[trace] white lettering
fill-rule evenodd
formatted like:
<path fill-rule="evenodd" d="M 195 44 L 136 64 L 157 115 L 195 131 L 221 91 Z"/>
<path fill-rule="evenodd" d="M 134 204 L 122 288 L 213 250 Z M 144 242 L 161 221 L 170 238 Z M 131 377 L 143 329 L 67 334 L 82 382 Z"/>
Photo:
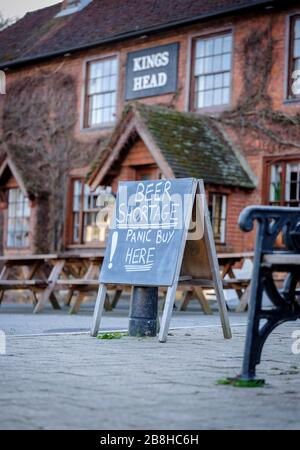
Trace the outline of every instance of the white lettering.
<path fill-rule="evenodd" d="M 166 85 L 168 80 L 167 74 L 163 72 L 157 74 L 147 75 L 140 77 L 135 77 L 133 81 L 133 91 L 138 91 L 156 88 L 162 87 Z"/>
<path fill-rule="evenodd" d="M 135 243 L 139 242 L 143 243 L 147 242 L 151 242 L 151 234 L 152 230 L 139 230 L 135 231 L 131 229 L 128 229 L 127 232 L 126 238 L 126 242 Z"/>
<path fill-rule="evenodd" d="M 171 190 L 171 183 L 168 179 L 164 182 L 160 182 L 156 185 L 155 189 L 153 183 L 148 184 L 148 185 L 145 193 L 145 185 L 142 183 L 138 183 L 137 188 L 135 195 L 135 202 L 151 201 L 153 193 L 154 193 L 154 197 L 156 201 L 159 200 L 156 196 L 161 195 L 161 200 L 163 201 L 167 201 L 167 200 L 171 201 L 170 188 Z"/>
<path fill-rule="evenodd" d="M 152 248 L 135 248 L 127 249 L 127 251 L 125 261 L 127 265 L 153 264 L 154 262 L 154 257 L 155 247 L 150 247 Z"/>
<path fill-rule="evenodd" d="M 133 91 L 139 91 L 143 89 L 142 85 L 142 81 L 143 81 L 142 77 L 138 77 L 134 78 L 134 84 Z"/>
<path fill-rule="evenodd" d="M 143 70 L 141 65 L 142 59 L 143 58 L 138 57 L 140 58 L 134 58 L 133 62 L 134 64 L 133 71 L 136 72 L 134 71 L 139 71 Z"/>
<path fill-rule="evenodd" d="M 111 446 L 109 445 L 114 445 L 125 446 L 125 445 L 129 448 L 131 448 L 133 444 L 135 438 L 133 437 L 124 437 L 118 436 L 118 437 L 107 434 L 107 436 L 104 436 L 100 438 L 100 445 Z"/>
<path fill-rule="evenodd" d="M 119 206 L 119 214 L 118 223 L 125 223 L 126 221 L 127 211 L 127 207 L 125 203 L 121 203 Z"/>
<path fill-rule="evenodd" d="M 132 260 L 133 248 L 128 248 L 126 254 L 125 262 L 128 264 L 130 264 L 131 258 Z"/>
<path fill-rule="evenodd" d="M 133 70 L 134 72 L 141 71 L 158 68 L 167 66 L 168 65 L 170 60 L 169 51 L 164 51 L 166 52 L 160 52 L 155 54 L 138 57 L 133 59 Z"/>
<path fill-rule="evenodd" d="M 146 264 L 153 264 L 154 262 L 154 255 L 155 249 L 156 248 L 152 247 L 148 249 L 147 260 Z"/>
<path fill-rule="evenodd" d="M 172 230 L 168 231 L 159 230 L 157 231 L 156 242 L 158 244 L 165 243 L 169 243 L 174 235 L 174 230 L 170 231 Z"/>
<path fill-rule="evenodd" d="M 145 187 L 143 183 L 139 183 L 137 187 L 137 189 L 135 199 L 136 202 L 142 202 L 144 199 L 144 193 Z"/>

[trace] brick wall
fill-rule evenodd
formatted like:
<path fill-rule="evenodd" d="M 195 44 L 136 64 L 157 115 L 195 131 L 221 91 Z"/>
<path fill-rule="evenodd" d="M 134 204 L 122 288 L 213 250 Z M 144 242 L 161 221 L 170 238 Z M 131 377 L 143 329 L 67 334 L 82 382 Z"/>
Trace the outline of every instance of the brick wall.
<path fill-rule="evenodd" d="M 281 13 L 250 14 L 215 20 L 209 22 L 187 27 L 150 37 L 141 38 L 112 45 L 103 46 L 96 49 L 75 53 L 65 57 L 57 58 L 45 63 L 40 63 L 20 69 L 12 69 L 7 72 L 8 89 L 11 82 L 19 78 L 34 74 L 38 74 L 40 70 L 50 73 L 58 70 L 73 76 L 76 81 L 78 104 L 78 118 L 76 126 L 76 136 L 82 140 L 89 139 L 96 135 L 108 134 L 110 130 L 83 130 L 81 125 L 83 97 L 85 82 L 85 66 L 87 61 L 95 58 L 99 58 L 114 54 L 118 56 L 119 60 L 120 72 L 118 92 L 118 118 L 124 108 L 124 87 L 127 53 L 133 51 L 174 42 L 179 42 L 180 46 L 179 55 L 178 84 L 177 93 L 158 97 L 146 98 L 141 101 L 150 104 L 172 104 L 179 110 L 187 110 L 189 94 L 189 84 L 190 48 L 191 40 L 195 37 L 220 32 L 226 30 L 232 30 L 233 34 L 234 48 L 232 103 L 232 108 L 236 105 L 242 92 L 244 66 L 245 62 L 242 53 L 243 41 L 251 31 L 260 29 L 267 25 L 272 14 L 272 27 L 275 40 L 274 59 L 271 81 L 269 85 L 269 92 L 272 96 L 274 108 L 290 113 L 297 112 L 299 108 L 299 103 L 285 103 L 286 50 L 287 34 L 287 19 L 290 11 L 285 11 Z M 0 111 L 3 98 L 1 96 Z"/>
<path fill-rule="evenodd" d="M 243 52 L 243 43 L 249 33 L 263 28 L 271 23 L 272 33 L 274 40 L 274 61 L 268 87 L 268 93 L 272 100 L 274 110 L 280 110 L 288 114 L 293 114 L 299 111 L 299 103 L 286 102 L 286 70 L 287 58 L 286 51 L 288 36 L 288 16 L 291 11 L 285 10 L 280 13 L 267 10 L 263 13 L 232 16 L 166 32 L 121 43 L 103 46 L 98 48 L 54 59 L 50 61 L 7 71 L 7 90 L 15 80 L 44 71 L 50 74 L 59 71 L 72 75 L 76 82 L 77 106 L 77 120 L 75 130 L 75 137 L 80 141 L 85 142 L 94 141 L 96 137 L 109 136 L 111 129 L 90 130 L 82 128 L 86 62 L 91 59 L 116 54 L 119 59 L 119 76 L 117 115 L 119 119 L 124 106 L 124 94 L 126 61 L 128 52 L 174 42 L 180 43 L 179 56 L 178 87 L 176 94 L 166 95 L 141 100 L 149 104 L 157 103 L 171 105 L 182 111 L 188 110 L 190 78 L 191 42 L 194 37 L 231 29 L 233 33 L 234 50 L 233 55 L 232 109 L 238 104 L 244 92 L 245 67 L 247 67 Z M 248 250 L 251 246 L 251 240 L 239 231 L 237 225 L 237 219 L 240 212 L 245 206 L 254 203 L 262 203 L 263 159 L 264 155 L 300 152 L 294 148 L 284 147 L 259 139 L 253 140 L 252 136 L 248 136 L 246 131 L 233 130 L 228 127 L 227 133 L 247 160 L 257 178 L 258 185 L 257 189 L 251 193 L 241 190 L 230 191 L 228 203 L 228 215 L 227 232 L 228 250 Z M 2 113 L 2 107 L 6 96 L 0 96 L 0 117 Z M 125 171 L 130 169 L 124 167 Z"/>

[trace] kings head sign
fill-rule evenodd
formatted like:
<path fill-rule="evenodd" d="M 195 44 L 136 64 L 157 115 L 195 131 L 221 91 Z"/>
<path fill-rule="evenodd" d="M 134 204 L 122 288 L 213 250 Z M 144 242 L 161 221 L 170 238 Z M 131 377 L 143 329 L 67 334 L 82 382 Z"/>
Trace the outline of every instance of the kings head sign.
<path fill-rule="evenodd" d="M 126 100 L 129 100 L 154 96 L 175 92 L 177 87 L 177 74 L 178 52 L 178 43 L 166 45 L 134 52 L 128 54 L 126 84 Z"/>
<path fill-rule="evenodd" d="M 189 228 L 190 218 L 187 213 L 189 205 L 195 191 L 195 179 L 175 179 L 167 180 L 136 182 L 120 182 L 116 205 L 115 215 L 109 237 L 107 249 L 100 276 L 100 282 L 104 284 L 124 284 L 138 286 L 171 286 L 174 281 L 176 264 L 178 260 L 185 230 Z"/>

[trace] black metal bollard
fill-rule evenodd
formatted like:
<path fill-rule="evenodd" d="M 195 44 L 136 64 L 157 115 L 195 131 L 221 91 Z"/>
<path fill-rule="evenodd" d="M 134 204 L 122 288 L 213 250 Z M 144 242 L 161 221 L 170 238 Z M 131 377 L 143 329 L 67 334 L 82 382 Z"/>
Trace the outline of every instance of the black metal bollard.
<path fill-rule="evenodd" d="M 129 320 L 129 336 L 141 337 L 142 336 L 156 336 L 157 332 L 158 295 L 158 287 L 132 287 L 131 302 Z"/>

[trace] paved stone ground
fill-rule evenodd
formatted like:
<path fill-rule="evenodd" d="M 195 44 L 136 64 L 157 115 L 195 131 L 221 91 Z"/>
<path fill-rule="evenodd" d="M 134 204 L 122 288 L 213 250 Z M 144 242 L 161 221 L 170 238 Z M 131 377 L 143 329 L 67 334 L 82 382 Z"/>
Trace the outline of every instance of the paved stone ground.
<path fill-rule="evenodd" d="M 69 315 L 67 307 L 59 311 L 53 311 L 51 306 L 46 308 L 41 315 L 32 315 L 32 307 L 30 304 L 22 305 L 7 305 L 3 304 L 0 310 L 0 329 L 9 335 L 18 335 L 53 334 L 69 332 L 75 332 L 80 333 L 89 332 L 92 320 L 93 308 L 92 304 L 85 305 L 80 311 L 79 315 Z M 206 316 L 199 310 L 199 306 L 195 301 L 186 312 L 182 313 L 174 311 L 171 322 L 171 327 L 217 326 L 220 322 L 217 312 L 212 316 Z M 101 324 L 101 329 L 106 331 L 117 330 L 127 330 L 128 326 L 128 321 L 129 309 L 128 305 L 123 304 L 112 312 L 105 312 Z M 231 313 L 230 316 L 232 325 L 240 325 L 246 323 L 246 314 L 241 314 Z"/>
<path fill-rule="evenodd" d="M 268 383 L 263 389 L 241 389 L 215 384 L 218 379 L 237 374 L 241 367 L 245 328 L 244 324 L 233 327 L 234 336 L 231 341 L 223 340 L 220 328 L 212 322 L 198 328 L 172 330 L 167 344 L 159 344 L 155 338 L 139 339 L 124 337 L 119 340 L 98 340 L 85 335 L 46 335 L 21 337 L 20 317 L 16 317 L 15 333 L 7 337 L 7 356 L 0 356 L 0 393 L 0 429 L 206 429 L 300 429 L 300 357 L 291 353 L 292 331 L 300 327 L 297 323 L 284 325 L 276 330 L 267 343 L 258 375 L 265 377 Z M 6 322 L 12 327 L 14 315 L 2 314 L 0 328 Z M 23 319 L 29 323 L 34 320 L 24 315 Z M 57 323 L 56 329 L 62 325 Z"/>

